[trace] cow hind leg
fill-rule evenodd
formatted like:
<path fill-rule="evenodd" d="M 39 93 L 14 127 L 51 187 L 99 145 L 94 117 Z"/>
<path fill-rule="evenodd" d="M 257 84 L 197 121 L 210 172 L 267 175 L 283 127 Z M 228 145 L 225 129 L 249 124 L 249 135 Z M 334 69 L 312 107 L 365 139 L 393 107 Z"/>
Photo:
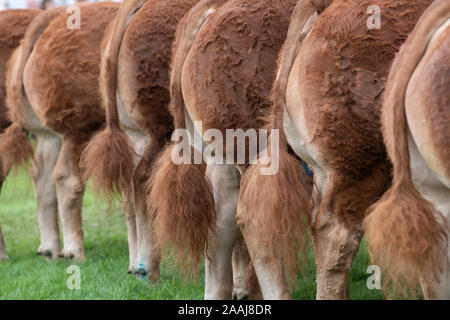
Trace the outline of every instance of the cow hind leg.
<path fill-rule="evenodd" d="M 137 274 L 142 280 L 147 279 L 150 283 L 154 283 L 160 279 L 160 267 L 161 255 L 159 247 L 156 242 L 155 236 L 153 231 L 152 218 L 147 213 L 146 190 L 146 183 L 137 176 L 135 177 L 135 196 L 136 218 L 137 242 L 137 261 L 138 265 Z"/>
<path fill-rule="evenodd" d="M 126 191 L 124 196 L 125 200 L 125 209 L 127 225 L 127 233 L 129 253 L 129 263 L 128 274 L 137 274 L 138 270 L 137 253 L 137 230 L 136 221 L 135 206 L 134 199 L 135 201 L 134 184 L 130 182 L 130 190 Z"/>
<path fill-rule="evenodd" d="M 320 204 L 312 226 L 312 232 L 315 250 L 317 270 L 317 299 L 350 299 L 348 279 L 352 263 L 358 251 L 363 232 L 362 221 L 368 207 L 374 203 L 385 191 L 389 183 L 389 166 L 383 162 L 374 167 L 370 173 L 362 176 L 359 180 L 349 179 L 348 175 L 336 173 L 328 174 L 328 183 L 326 189 L 322 192 L 323 198 Z"/>
<path fill-rule="evenodd" d="M 239 204 L 237 215 L 242 234 L 245 240 L 249 253 L 261 290 L 263 298 L 267 300 L 284 300 L 291 299 L 290 291 L 288 287 L 281 256 L 274 256 L 260 240 L 258 233 L 257 226 L 250 222 L 243 224 L 239 222 L 239 216 L 245 216 L 244 207 Z"/>
<path fill-rule="evenodd" d="M 161 252 L 156 240 L 153 227 L 153 215 L 147 213 L 147 190 L 152 168 L 155 160 L 165 144 L 164 136 L 157 134 L 150 134 L 146 148 L 140 161 L 136 169 L 134 181 L 135 202 L 137 241 L 137 261 L 138 265 L 137 274 L 142 280 L 147 279 L 150 283 L 154 283 L 160 279 L 160 272 Z"/>
<path fill-rule="evenodd" d="M 145 232 L 147 226 L 145 210 L 146 210 L 146 203 L 143 204 L 141 199 L 145 194 L 146 186 L 142 183 L 148 175 L 149 167 L 146 162 L 142 160 L 145 152 L 149 148 L 147 135 L 134 125 L 132 129 L 123 124 L 125 131 L 133 145 L 135 170 L 133 178 L 129 183 L 129 188 L 124 190 L 125 204 L 125 209 L 127 224 L 127 230 L 129 254 L 129 264 L 128 273 L 138 276 L 143 280 L 147 274 L 149 262 L 146 258 L 152 256 L 148 252 L 146 245 L 139 245 L 146 241 Z M 153 243 L 153 240 L 149 240 L 149 243 Z M 146 252 L 144 256 L 141 252 Z"/>
<path fill-rule="evenodd" d="M 56 259 L 60 253 L 60 241 L 58 219 L 58 205 L 56 191 L 56 187 L 52 175 L 61 147 L 61 139 L 53 133 L 47 132 L 36 132 L 36 147 L 31 173 L 35 187 L 35 195 L 37 206 L 38 220 L 40 231 L 40 245 L 37 251 L 37 255 L 43 255 L 49 259 Z"/>
<path fill-rule="evenodd" d="M 233 300 L 258 300 L 262 299 L 262 294 L 256 274 L 254 270 L 248 250 L 241 233 L 238 237 L 234 246 L 232 259 L 233 275 Z"/>
<path fill-rule="evenodd" d="M 85 189 L 81 176 L 81 171 L 79 165 L 79 161 L 82 144 L 73 139 L 64 137 L 60 154 L 53 172 L 54 181 L 55 180 L 59 211 L 61 215 L 64 243 L 64 248 L 59 256 L 66 258 L 75 259 L 81 261 L 85 260 L 84 245 L 84 237 L 82 227 L 82 219 L 81 214 L 83 197 Z"/>
<path fill-rule="evenodd" d="M 233 292 L 232 254 L 234 245 L 238 235 L 238 229 L 236 221 L 237 204 L 238 200 L 240 181 L 240 174 L 237 168 L 233 165 L 208 165 L 206 174 L 211 183 L 213 190 L 216 211 L 215 230 L 209 234 L 208 246 L 206 251 L 205 268 L 205 299 L 231 299 Z"/>
<path fill-rule="evenodd" d="M 317 289 L 316 298 L 319 300 L 335 300 L 350 299 L 349 293 L 348 278 L 353 260 L 358 251 L 360 242 L 362 235 L 362 230 L 358 224 L 355 225 L 347 224 L 339 220 L 336 213 L 331 210 L 327 209 L 327 205 L 323 205 L 319 211 L 318 216 L 318 226 L 314 228 L 313 235 L 315 249 L 317 270 Z"/>

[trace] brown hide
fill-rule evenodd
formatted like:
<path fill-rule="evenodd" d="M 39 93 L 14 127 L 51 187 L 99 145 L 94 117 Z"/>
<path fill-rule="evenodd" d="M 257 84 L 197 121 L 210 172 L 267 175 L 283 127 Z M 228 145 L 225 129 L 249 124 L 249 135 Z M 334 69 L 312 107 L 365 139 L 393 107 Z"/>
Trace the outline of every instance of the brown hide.
<path fill-rule="evenodd" d="M 90 5 L 81 5 L 81 28 L 72 30 L 67 27 L 66 23 L 68 15 L 63 13 L 53 20 L 39 39 L 33 51 L 34 57 L 31 74 L 40 81 L 33 82 L 33 87 L 27 89 L 39 94 L 42 100 L 39 106 L 33 106 L 37 114 L 45 124 L 58 133 L 72 137 L 81 143 L 104 124 L 104 111 L 101 106 L 98 88 L 100 53 L 100 45 L 104 31 L 117 12 L 119 4 L 111 3 L 102 3 L 94 6 Z"/>
<path fill-rule="evenodd" d="M 13 51 L 20 43 L 31 20 L 41 12 L 38 10 L 30 9 L 28 10 L 10 10 L 0 11 L 0 134 L 9 125 L 9 121 L 7 117 L 7 111 L 5 103 L 6 95 L 6 71 L 7 63 Z"/>
<path fill-rule="evenodd" d="M 173 127 L 173 121 L 167 109 L 169 101 L 169 72 L 171 57 L 172 44 L 175 38 L 175 33 L 178 22 L 184 15 L 198 0 L 171 0 L 169 1 L 147 1 L 129 25 L 122 41 L 122 46 L 128 47 L 132 54 L 130 63 L 135 71 L 135 78 L 132 84 L 135 97 L 135 102 L 133 106 L 137 108 L 147 123 L 142 123 L 142 128 L 151 132 L 157 136 L 169 135 Z"/>
<path fill-rule="evenodd" d="M 190 104 L 194 110 L 190 115 L 193 120 L 203 120 L 203 129 L 214 128 L 221 130 L 225 136 L 225 129 L 238 129 L 261 128 L 264 124 L 263 119 L 270 107 L 270 89 L 275 78 L 277 57 L 286 35 L 290 15 L 297 1 L 275 1 L 233 0 L 226 3 L 218 12 L 213 14 L 201 29 L 193 45 L 185 63 L 185 77 L 195 80 L 182 90 L 192 93 Z"/>

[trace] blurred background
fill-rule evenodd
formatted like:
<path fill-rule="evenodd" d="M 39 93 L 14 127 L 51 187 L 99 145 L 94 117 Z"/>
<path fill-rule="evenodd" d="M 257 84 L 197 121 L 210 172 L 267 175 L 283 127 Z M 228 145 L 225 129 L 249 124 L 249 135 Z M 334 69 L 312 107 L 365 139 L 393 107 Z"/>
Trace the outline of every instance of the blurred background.
<path fill-rule="evenodd" d="M 0 0 L 0 10 L 9 9 L 18 9 L 31 8 L 40 9 L 44 10 L 52 7 L 64 5 L 70 5 L 75 4 L 81 2 L 99 2 L 104 0 Z M 107 0 L 110 1 L 119 2 L 122 0 Z"/>

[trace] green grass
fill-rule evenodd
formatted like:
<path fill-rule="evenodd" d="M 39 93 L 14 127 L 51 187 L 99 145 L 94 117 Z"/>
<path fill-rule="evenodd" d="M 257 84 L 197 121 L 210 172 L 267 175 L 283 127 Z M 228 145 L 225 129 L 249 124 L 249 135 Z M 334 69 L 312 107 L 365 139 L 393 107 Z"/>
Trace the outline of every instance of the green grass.
<path fill-rule="evenodd" d="M 64 260 L 48 262 L 42 257 L 35 254 L 39 243 L 39 233 L 34 196 L 34 188 L 28 173 L 29 169 L 20 169 L 16 175 L 11 175 L 4 185 L 0 199 L 0 220 L 10 260 L 0 263 L 0 299 L 170 299 L 202 299 L 204 287 L 203 271 L 197 282 L 182 280 L 179 271 L 170 263 L 165 263 L 162 268 L 162 280 L 154 285 L 149 285 L 127 274 L 128 264 L 128 253 L 125 218 L 120 203 L 111 209 L 88 189 L 84 198 L 83 215 L 83 227 L 85 234 L 86 262 L 78 263 Z M 382 299 L 381 290 L 369 290 L 365 284 L 369 275 L 365 272 L 369 263 L 365 242 L 363 243 L 353 265 L 350 277 L 351 299 Z M 293 299 L 315 299 L 315 266 L 310 265 L 307 279 L 299 277 L 298 285 L 293 294 Z M 66 283 L 69 276 L 65 270 L 72 264 L 79 265 L 81 272 L 81 290 L 68 290 Z"/>

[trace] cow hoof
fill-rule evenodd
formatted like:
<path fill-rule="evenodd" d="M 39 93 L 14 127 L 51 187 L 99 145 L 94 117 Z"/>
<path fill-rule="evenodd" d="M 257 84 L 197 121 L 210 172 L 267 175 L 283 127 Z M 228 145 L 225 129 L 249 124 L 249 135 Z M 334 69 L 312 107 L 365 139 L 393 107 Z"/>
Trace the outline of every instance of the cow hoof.
<path fill-rule="evenodd" d="M 236 292 L 233 292 L 232 299 L 233 300 L 249 300 L 249 295 L 247 294 L 242 294 L 242 293 L 240 294 Z"/>
<path fill-rule="evenodd" d="M 72 259 L 74 258 L 74 254 L 72 253 L 60 253 L 59 256 L 61 258 Z"/>
<path fill-rule="evenodd" d="M 71 250 L 69 250 L 63 249 L 59 255 L 59 257 L 72 260 L 83 261 L 85 260 L 84 253 L 77 253 Z"/>
<path fill-rule="evenodd" d="M 36 255 L 41 255 L 45 257 L 45 258 L 49 260 L 56 259 L 58 258 L 60 254 L 57 250 L 48 248 L 39 247 L 38 251 L 37 249 Z"/>
<path fill-rule="evenodd" d="M 9 259 L 8 255 L 4 254 L 0 255 L 0 262 L 4 261 L 9 260 Z"/>
<path fill-rule="evenodd" d="M 127 272 L 129 274 L 137 275 L 136 274 L 138 273 L 137 268 L 136 266 L 129 266 L 129 268 Z"/>
<path fill-rule="evenodd" d="M 54 257 L 53 253 L 49 250 L 45 250 L 42 254 L 44 256 L 51 259 L 52 258 Z"/>

